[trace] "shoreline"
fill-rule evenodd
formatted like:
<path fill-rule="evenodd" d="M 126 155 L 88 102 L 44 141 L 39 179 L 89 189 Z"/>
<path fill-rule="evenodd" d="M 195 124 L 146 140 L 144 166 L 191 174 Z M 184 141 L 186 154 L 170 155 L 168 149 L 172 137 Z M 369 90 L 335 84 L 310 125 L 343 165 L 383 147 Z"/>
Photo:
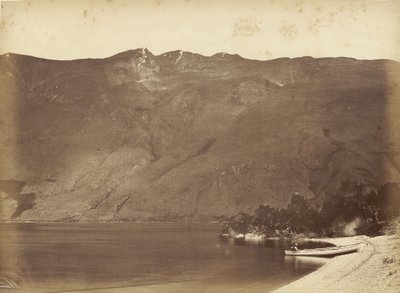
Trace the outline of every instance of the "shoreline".
<path fill-rule="evenodd" d="M 308 241 L 323 241 L 337 245 L 348 245 L 362 242 L 362 247 L 359 252 L 337 256 L 327 261 L 327 263 L 315 271 L 299 279 L 271 291 L 267 291 L 266 286 L 262 282 L 251 288 L 247 287 L 237 288 L 229 288 L 233 292 L 259 292 L 288 293 L 299 292 L 318 293 L 322 292 L 333 293 L 341 292 L 346 293 L 374 293 L 379 292 L 396 293 L 400 292 L 400 237 L 395 235 L 374 237 L 362 236 L 358 236 L 334 238 L 322 238 L 304 239 Z M 195 289 L 194 292 L 203 292 L 199 287 L 199 283 L 193 282 L 158 284 L 146 286 L 130 287 L 120 288 L 112 290 L 107 289 L 88 290 L 84 292 L 103 293 L 129 293 L 133 292 L 144 293 L 169 292 L 187 292 L 187 287 Z M 224 286 L 218 287 L 216 291 L 210 290 L 205 286 L 204 292 L 224 292 L 227 287 Z"/>
<path fill-rule="evenodd" d="M 188 287 L 197 290 L 196 292 L 223 292 L 226 288 L 233 292 L 238 288 L 243 292 L 266 292 L 281 293 L 304 292 L 313 293 L 328 292 L 369 293 L 381 292 L 396 293 L 400 292 L 400 235 L 386 235 L 371 237 L 361 235 L 357 236 L 332 238 L 302 238 L 301 241 L 314 242 L 325 242 L 338 246 L 356 244 L 361 244 L 361 249 L 357 252 L 338 256 L 331 258 L 325 258 L 326 263 L 316 270 L 298 279 L 277 287 L 272 288 L 268 283 L 263 281 L 239 288 L 227 283 L 211 287 L 222 291 L 213 291 L 205 284 L 194 281 L 175 282 L 111 288 L 62 291 L 69 292 L 117 293 L 144 292 L 185 292 Z M 248 243 L 268 240 L 278 240 L 274 238 L 268 238 L 259 234 L 249 233 L 241 236 Z M 291 256 L 284 257 L 300 261 L 301 257 Z M 16 292 L 26 292 L 17 288 Z"/>
<path fill-rule="evenodd" d="M 318 270 L 309 274 L 302 278 L 277 289 L 273 293 L 307 292 L 311 293 L 316 292 L 347 292 L 351 293 L 366 292 L 400 292 L 400 260 L 399 256 L 400 248 L 400 237 L 395 235 L 384 235 L 370 238 L 366 236 L 356 236 L 350 237 L 318 239 L 313 241 L 325 241 L 337 245 L 348 245 L 363 242 L 363 248 L 358 252 L 334 257 Z"/>

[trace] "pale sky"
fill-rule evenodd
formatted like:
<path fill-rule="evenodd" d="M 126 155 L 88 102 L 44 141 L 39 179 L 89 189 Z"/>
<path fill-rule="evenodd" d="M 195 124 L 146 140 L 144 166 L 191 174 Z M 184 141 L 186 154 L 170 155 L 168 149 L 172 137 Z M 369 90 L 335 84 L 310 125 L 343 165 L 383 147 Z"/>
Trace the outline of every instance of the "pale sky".
<path fill-rule="evenodd" d="M 218 52 L 236 53 L 246 58 L 265 60 L 281 57 L 297 57 L 306 55 L 316 57 L 343 56 L 364 59 L 388 58 L 400 61 L 400 1 L 341 0 L 325 1 L 301 0 L 274 1 L 262 0 L 159 0 L 153 1 L 123 0 L 40 0 L 8 1 L 2 0 L 0 38 L 0 54 L 11 52 L 53 59 L 66 59 L 107 57 L 126 50 L 146 47 L 156 55 L 173 50 L 182 50 L 208 55 L 212 55 Z"/>

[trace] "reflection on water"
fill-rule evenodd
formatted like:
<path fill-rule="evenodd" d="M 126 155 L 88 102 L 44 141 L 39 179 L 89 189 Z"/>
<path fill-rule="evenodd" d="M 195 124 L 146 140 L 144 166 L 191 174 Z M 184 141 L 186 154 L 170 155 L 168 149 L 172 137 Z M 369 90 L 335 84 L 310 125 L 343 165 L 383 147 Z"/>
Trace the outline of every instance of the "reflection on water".
<path fill-rule="evenodd" d="M 285 258 L 285 262 L 289 265 L 293 266 L 295 270 L 298 268 L 302 269 L 307 266 L 316 267 L 325 265 L 330 259 L 331 258 L 321 257 L 300 256 L 286 256 Z"/>
<path fill-rule="evenodd" d="M 251 284 L 262 284 L 263 291 L 267 292 L 294 280 L 320 267 L 324 263 L 308 260 L 288 260 L 284 255 L 285 243 L 276 241 L 260 243 L 256 245 L 239 245 L 231 241 L 224 241 L 218 238 L 219 226 L 213 225 L 171 223 L 143 224 L 122 223 L 114 224 L 58 224 L 0 224 L 0 232 L 2 236 L 1 251 L 7 251 L 7 255 L 2 254 L 0 262 L 0 274 L 18 283 L 20 288 L 34 288 L 34 292 L 53 292 L 91 288 L 105 288 L 195 281 L 199 284 L 207 284 L 207 291 L 214 292 L 227 284 L 234 286 L 246 286 L 251 289 Z"/>

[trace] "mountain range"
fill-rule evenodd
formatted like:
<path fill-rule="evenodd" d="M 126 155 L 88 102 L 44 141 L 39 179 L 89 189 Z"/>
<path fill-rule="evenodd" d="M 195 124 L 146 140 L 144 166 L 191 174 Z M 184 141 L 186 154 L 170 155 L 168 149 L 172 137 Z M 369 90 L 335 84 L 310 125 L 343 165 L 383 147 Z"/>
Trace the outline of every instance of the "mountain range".
<path fill-rule="evenodd" d="M 345 180 L 362 182 L 370 189 L 376 189 L 386 182 L 400 182 L 400 145 L 398 112 L 400 103 L 399 63 L 391 60 L 358 60 L 350 58 L 282 58 L 268 61 L 252 60 L 225 53 L 206 56 L 178 50 L 155 56 L 144 47 L 101 59 L 86 59 L 62 61 L 44 59 L 10 53 L 0 56 L 0 205 L 2 220 L 33 221 L 206 221 L 223 219 L 242 211 L 251 211 L 261 203 L 279 207 L 285 206 L 294 192 L 309 198 L 325 197 Z"/>

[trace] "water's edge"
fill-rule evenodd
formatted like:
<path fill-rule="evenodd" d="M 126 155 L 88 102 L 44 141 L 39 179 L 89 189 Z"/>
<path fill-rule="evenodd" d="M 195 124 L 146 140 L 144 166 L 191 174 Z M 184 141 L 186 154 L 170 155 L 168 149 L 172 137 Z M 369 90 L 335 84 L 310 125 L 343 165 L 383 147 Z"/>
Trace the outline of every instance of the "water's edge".
<path fill-rule="evenodd" d="M 48 223 L 0 223 L 0 230 L 3 235 L 0 273 L 14 281 L 21 288 L 35 288 L 35 292 L 55 292 L 61 289 L 74 290 L 119 287 L 162 286 L 190 286 L 212 292 L 219 288 L 231 289 L 240 286 L 251 287 L 261 283 L 267 292 L 289 283 L 323 266 L 319 261 L 287 259 L 283 254 L 282 242 L 276 241 L 265 243 L 244 244 L 231 241 L 223 241 L 218 237 L 219 225 L 215 223 L 106 223 L 99 224 L 46 222 Z"/>

